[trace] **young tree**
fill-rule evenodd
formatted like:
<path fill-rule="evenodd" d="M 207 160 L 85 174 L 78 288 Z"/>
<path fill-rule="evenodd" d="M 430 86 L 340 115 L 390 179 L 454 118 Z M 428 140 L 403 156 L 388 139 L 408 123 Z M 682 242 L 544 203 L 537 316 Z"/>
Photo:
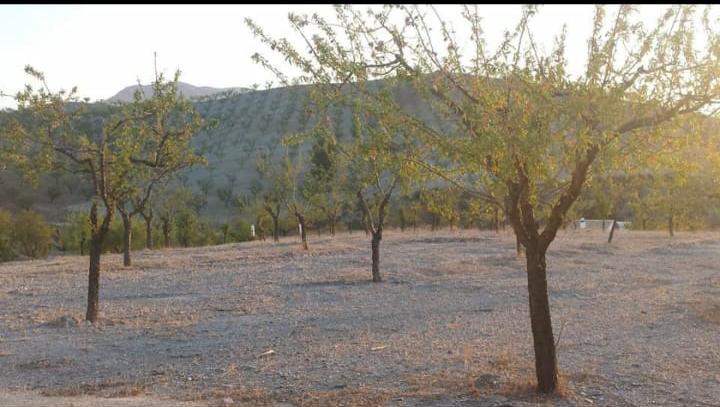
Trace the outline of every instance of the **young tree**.
<path fill-rule="evenodd" d="M 343 188 L 348 184 L 344 178 L 346 174 L 342 169 L 344 165 L 342 156 L 337 149 L 331 143 L 331 139 L 322 131 L 327 131 L 328 127 L 324 126 L 316 136 L 311 152 L 309 175 L 306 180 L 304 191 L 306 199 L 323 214 L 330 229 L 330 235 L 335 236 L 336 226 L 342 210 L 349 199 L 347 191 Z"/>
<path fill-rule="evenodd" d="M 153 203 L 154 207 L 154 211 L 157 215 L 160 222 L 160 229 L 163 236 L 163 247 L 170 247 L 172 244 L 172 236 L 175 220 L 179 212 L 188 207 L 193 195 L 191 189 L 187 187 L 180 187 L 172 190 L 165 189 L 158 194 L 158 198 Z"/>
<path fill-rule="evenodd" d="M 18 103 L 17 118 L 6 124 L 7 144 L 13 146 L 8 157 L 31 178 L 51 168 L 62 168 L 68 171 L 83 173 L 90 183 L 93 193 L 89 216 L 91 228 L 88 282 L 88 299 L 86 319 L 91 322 L 97 322 L 99 311 L 99 294 L 100 260 L 103 244 L 107 235 L 120 199 L 125 196 L 128 186 L 128 175 L 133 168 L 154 169 L 162 168 L 168 161 L 166 146 L 158 138 L 138 139 L 139 133 L 130 129 L 146 117 L 123 113 L 115 113 L 111 107 L 94 107 L 101 110 L 102 125 L 98 127 L 86 114 L 89 109 L 87 101 L 78 99 L 77 90 L 53 92 L 46 83 L 44 75 L 30 67 L 26 67 L 26 72 L 41 84 L 37 89 L 29 85 L 15 97 Z"/>
<path fill-rule="evenodd" d="M 429 170 L 441 164 L 443 176 L 464 184 L 461 176 L 474 175 L 482 178 L 484 183 L 503 187 L 505 199 L 500 201 L 481 190 L 476 194 L 504 207 L 520 244 L 525 248 L 530 315 L 539 392 L 550 393 L 557 388 L 558 372 L 547 287 L 546 253 L 599 156 L 619 156 L 628 148 L 663 137 L 663 129 L 684 115 L 708 110 L 720 97 L 720 39 L 707 12 L 698 18 L 696 6 L 672 6 L 652 28 L 642 25 L 633 6 L 620 6 L 610 22 L 605 21 L 606 8 L 597 5 L 588 46 L 586 72 L 572 76 L 567 72 L 564 31 L 548 54 L 537 46 L 530 23 L 538 8 L 525 7 L 518 25 L 506 35 L 497 50 L 489 50 L 483 38 L 482 23 L 478 10 L 468 6 L 461 9 L 473 46 L 462 48 L 448 24 L 434 10 L 413 6 L 387 6 L 364 14 L 347 6 L 336 7 L 338 24 L 331 24 L 317 15 L 311 17 L 291 16 L 289 20 L 310 52 L 309 57 L 297 50 L 290 41 L 270 39 L 259 27 L 250 24 L 256 35 L 302 72 L 301 80 L 322 84 L 318 87 L 325 91 L 345 86 L 355 88 L 388 111 L 414 136 L 433 146 L 435 153 L 446 159 L 440 162 L 432 155 L 423 160 Z M 403 79 L 447 120 L 447 126 L 435 126 L 385 97 L 364 91 L 368 78 Z M 370 114 L 378 108 L 363 103 L 362 109 Z M 259 56 L 255 59 L 269 66 L 266 59 Z M 703 30 L 694 30 L 698 19 Z M 470 55 L 462 55 L 462 49 L 470 49 Z"/>
<path fill-rule="evenodd" d="M 191 102 L 182 96 L 177 89 L 180 74 L 179 70 L 171 81 L 166 81 L 162 73 L 156 73 L 152 86 L 152 93 L 149 97 L 143 94 L 141 85 L 135 93 L 133 102 L 123 106 L 121 115 L 126 122 L 125 131 L 131 134 L 131 138 L 137 141 L 131 162 L 132 166 L 126 176 L 125 188 L 119 198 L 117 207 L 122 219 L 124 232 L 123 249 L 123 266 L 131 266 L 130 248 L 131 244 L 132 218 L 140 213 L 146 222 L 146 246 L 152 247 L 152 219 L 153 215 L 150 203 L 155 189 L 178 172 L 197 164 L 205 164 L 205 159 L 194 151 L 191 143 L 193 139 L 206 124 Z"/>
<path fill-rule="evenodd" d="M 273 228 L 273 241 L 279 242 L 280 224 L 280 217 L 285 197 L 286 197 L 288 186 L 286 181 L 274 167 L 272 161 L 272 156 L 267 152 L 263 152 L 258 155 L 256 162 L 256 169 L 260 178 L 257 183 L 251 187 L 251 193 L 260 201 L 260 205 L 272 220 Z"/>
<path fill-rule="evenodd" d="M 281 173 L 282 180 L 280 181 L 285 187 L 286 192 L 284 201 L 289 213 L 293 214 L 300 228 L 300 236 L 302 244 L 304 250 L 308 250 L 307 236 L 308 214 L 311 207 L 310 202 L 307 198 L 307 175 L 303 170 L 302 166 L 303 164 L 302 155 L 298 154 L 296 158 L 292 159 L 286 148 L 284 162 L 281 167 L 282 175 Z"/>

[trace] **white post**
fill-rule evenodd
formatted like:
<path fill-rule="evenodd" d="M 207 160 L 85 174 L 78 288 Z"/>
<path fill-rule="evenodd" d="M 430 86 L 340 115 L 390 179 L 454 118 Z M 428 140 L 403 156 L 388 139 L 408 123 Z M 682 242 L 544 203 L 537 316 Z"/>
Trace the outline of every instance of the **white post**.
<path fill-rule="evenodd" d="M 302 224 L 299 223 L 298 225 L 299 231 L 299 237 L 302 241 Z"/>
<path fill-rule="evenodd" d="M 253 223 L 250 227 L 251 231 L 251 234 L 254 239 L 255 236 L 255 226 Z"/>

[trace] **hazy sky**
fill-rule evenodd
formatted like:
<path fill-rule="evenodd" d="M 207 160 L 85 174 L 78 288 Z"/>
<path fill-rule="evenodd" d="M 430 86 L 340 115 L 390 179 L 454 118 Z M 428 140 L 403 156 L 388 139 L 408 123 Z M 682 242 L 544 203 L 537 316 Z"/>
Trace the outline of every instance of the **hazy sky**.
<path fill-rule="evenodd" d="M 169 74 L 179 67 L 183 73 L 181 80 L 195 85 L 221 87 L 248 86 L 274 79 L 272 75 L 251 61 L 250 56 L 261 48 L 244 23 L 244 17 L 251 17 L 270 33 L 283 36 L 292 35 L 287 23 L 287 12 L 333 14 L 330 5 L 206 5 L 150 6 L 136 5 L 14 6 L 0 5 L 0 90 L 14 94 L 28 80 L 22 69 L 27 63 L 46 73 L 50 86 L 56 89 L 78 86 L 80 94 L 94 100 L 108 98 L 124 87 L 134 84 L 139 77 L 146 84 L 153 76 L 153 52 L 157 51 L 159 68 Z M 549 44 L 565 22 L 568 28 L 570 71 L 583 69 L 586 43 L 590 33 L 593 5 L 552 5 L 542 7 L 533 25 L 538 42 Z M 504 29 L 514 26 L 520 14 L 520 6 L 480 6 L 489 43 L 499 39 Z M 656 6 L 642 6 L 642 16 L 650 21 L 657 17 L 661 9 Z M 439 6 L 440 13 L 452 21 L 458 6 Z M 0 97 L 0 107 L 12 106 L 12 100 Z"/>

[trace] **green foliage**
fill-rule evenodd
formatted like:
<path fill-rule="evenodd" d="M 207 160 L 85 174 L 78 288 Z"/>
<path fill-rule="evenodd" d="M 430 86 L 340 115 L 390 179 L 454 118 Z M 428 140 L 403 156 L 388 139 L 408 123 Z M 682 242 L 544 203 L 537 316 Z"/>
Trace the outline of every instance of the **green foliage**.
<path fill-rule="evenodd" d="M 183 247 L 206 246 L 216 244 L 222 242 L 222 237 L 218 235 L 214 228 L 207 223 L 202 221 L 194 211 L 190 210 L 182 210 L 177 215 L 174 222 L 175 238 L 178 244 Z"/>
<path fill-rule="evenodd" d="M 41 258 L 47 256 L 52 240 L 53 230 L 41 214 L 28 210 L 24 210 L 15 215 L 13 222 L 12 237 L 14 245 L 23 256 L 34 258 Z"/>
<path fill-rule="evenodd" d="M 13 260 L 16 256 L 13 250 L 13 241 L 12 237 L 13 227 L 12 216 L 8 210 L 0 208 L 0 261 L 8 261 Z"/>
<path fill-rule="evenodd" d="M 228 242 L 242 242 L 254 240 L 253 239 L 250 228 L 250 224 L 240 219 L 236 219 L 228 225 Z M 256 233 L 258 233 L 256 225 Z"/>
<path fill-rule="evenodd" d="M 80 246 L 83 245 L 82 253 L 87 253 L 89 246 L 89 241 L 91 234 L 91 226 L 89 220 L 89 215 L 87 211 L 74 211 L 67 214 L 65 221 L 60 228 L 60 234 L 61 246 L 63 250 L 77 253 L 81 253 Z"/>
<path fill-rule="evenodd" d="M 121 253 L 123 249 L 124 227 L 122 222 L 119 218 L 115 218 L 112 222 L 108 233 L 103 244 L 103 251 L 113 253 Z M 137 222 L 132 222 L 131 231 L 131 250 L 142 250 L 145 246 L 145 232 L 144 223 L 135 221 Z"/>

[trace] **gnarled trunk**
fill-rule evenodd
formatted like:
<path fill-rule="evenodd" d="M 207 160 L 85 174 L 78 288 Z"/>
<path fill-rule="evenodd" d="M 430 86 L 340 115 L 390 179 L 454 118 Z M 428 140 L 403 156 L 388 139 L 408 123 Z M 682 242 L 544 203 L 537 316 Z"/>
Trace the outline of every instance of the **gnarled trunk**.
<path fill-rule="evenodd" d="M 545 393 L 551 393 L 556 390 L 558 382 L 558 376 L 555 343 L 554 343 L 547 286 L 546 265 L 546 253 L 534 242 L 530 242 L 526 248 L 526 255 L 529 301 L 529 307 L 534 346 L 536 374 L 538 382 L 538 391 Z"/>

